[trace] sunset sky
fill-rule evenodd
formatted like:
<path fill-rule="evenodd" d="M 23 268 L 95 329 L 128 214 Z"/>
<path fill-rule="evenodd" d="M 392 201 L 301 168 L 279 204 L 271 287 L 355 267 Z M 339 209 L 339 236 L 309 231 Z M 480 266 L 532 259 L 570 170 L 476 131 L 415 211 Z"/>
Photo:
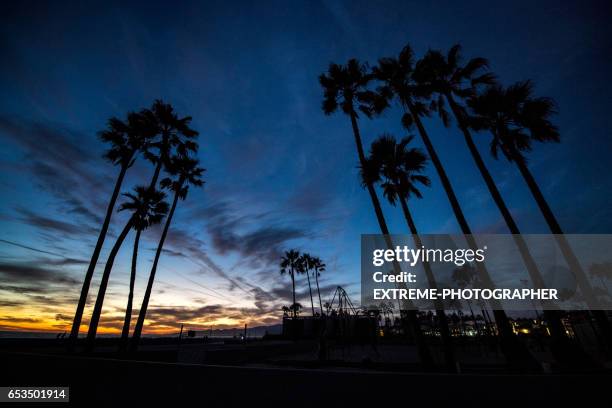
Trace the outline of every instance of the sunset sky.
<path fill-rule="evenodd" d="M 46 330 L 60 332 L 69 329 L 82 281 L 118 169 L 102 159 L 104 146 L 96 137 L 108 118 L 150 106 L 156 97 L 172 104 L 181 115 L 193 115 L 193 127 L 200 132 L 200 159 L 206 170 L 206 185 L 179 204 L 161 261 L 145 327 L 146 333 L 175 331 L 183 322 L 187 328 L 255 326 L 280 323 L 280 306 L 290 304 L 290 278 L 279 276 L 279 256 L 285 250 L 294 247 L 321 257 L 329 265 L 321 280 L 324 299 L 340 284 L 358 301 L 360 234 L 379 232 L 369 199 L 359 184 L 356 154 L 349 121 L 344 115 L 325 116 L 320 109 L 322 94 L 317 78 L 331 62 L 344 62 L 352 56 L 374 64 L 379 57 L 394 55 L 408 42 L 420 57 L 428 48 L 446 49 L 460 41 L 466 56 L 486 56 L 503 84 L 530 78 L 535 81 L 537 94 L 553 97 L 559 105 L 558 123 L 563 143 L 535 147 L 530 165 L 566 232 L 603 233 L 612 232 L 612 174 L 609 123 L 612 89 L 612 34 L 610 9 L 602 2 L 517 1 L 493 7 L 490 2 L 373 2 L 369 1 L 237 2 L 182 2 L 178 4 L 87 2 L 64 3 L 19 1 L 3 5 L 0 20 L 0 330 Z M 432 117 L 425 124 L 445 165 L 474 232 L 507 232 L 458 132 Z M 548 231 L 516 168 L 488 156 L 488 135 L 476 135 L 481 150 L 523 233 L 544 233 Z M 433 185 L 412 206 L 418 226 L 423 233 L 459 232 L 437 176 L 428 168 Z M 120 330 L 124 314 L 133 234 L 125 242 L 112 274 L 102 321 L 102 333 Z M 142 236 L 135 305 L 139 306 L 160 231 L 155 228 Z M 366 146 L 383 131 L 404 137 L 396 107 L 373 121 L 360 121 Z M 90 294 L 89 316 L 103 264 L 126 214 L 115 214 Z M 129 172 L 123 191 L 149 180 L 152 169 L 141 160 Z M 393 233 L 407 232 L 400 210 L 383 204 Z M 308 305 L 305 278 L 298 278 L 300 303 Z"/>

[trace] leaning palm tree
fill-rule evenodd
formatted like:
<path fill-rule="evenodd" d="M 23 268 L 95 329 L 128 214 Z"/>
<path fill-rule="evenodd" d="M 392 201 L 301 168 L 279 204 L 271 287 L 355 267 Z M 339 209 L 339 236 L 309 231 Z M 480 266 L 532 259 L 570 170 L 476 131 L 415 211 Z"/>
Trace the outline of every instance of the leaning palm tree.
<path fill-rule="evenodd" d="M 388 107 L 388 95 L 379 92 L 375 92 L 367 89 L 368 84 L 373 78 L 366 66 L 355 59 L 350 59 L 346 65 L 330 64 L 327 73 L 320 74 L 319 81 L 324 91 L 322 110 L 327 115 L 333 114 L 340 108 L 350 119 L 359 161 L 361 168 L 365 168 L 367 164 L 358 124 L 359 112 L 369 118 L 383 111 Z M 430 365 L 433 360 L 425 343 L 417 316 L 416 311 L 409 307 L 407 313 L 408 321 L 422 361 L 426 365 Z M 388 248 L 394 248 L 387 225 L 373 182 L 366 180 L 365 186 L 370 196 L 381 232 Z M 400 270 L 398 263 L 393 262 L 394 273 L 399 274 Z"/>
<path fill-rule="evenodd" d="M 137 225 L 142 219 L 156 219 L 163 216 L 167 209 L 167 204 L 162 200 L 166 197 L 164 193 L 156 190 L 152 190 L 143 186 L 139 186 L 135 188 L 135 194 L 127 193 L 124 194 L 129 200 L 120 206 L 119 211 L 129 210 L 132 214 L 121 231 L 116 241 L 109 254 L 102 277 L 89 326 L 87 338 L 87 348 L 90 352 L 93 349 L 108 283 L 115 259 L 118 252 L 129 231 Z"/>
<path fill-rule="evenodd" d="M 286 251 L 284 255 L 281 259 L 280 267 L 281 267 L 280 271 L 281 275 L 289 274 L 291 278 L 292 282 L 292 294 L 293 300 L 292 305 L 296 305 L 295 275 L 299 270 L 301 266 L 301 262 L 300 255 L 299 251 L 294 249 L 292 250 Z M 291 308 L 293 317 L 296 317 L 296 310 Z"/>
<path fill-rule="evenodd" d="M 383 95 L 396 97 L 403 110 L 402 123 L 407 130 L 411 130 L 415 125 L 426 148 L 428 154 L 437 172 L 454 214 L 463 234 L 470 235 L 471 231 L 447 174 L 426 130 L 421 119 L 430 115 L 426 102 L 429 95 L 426 88 L 414 79 L 414 55 L 410 46 L 406 45 L 402 50 L 397 58 L 389 57 L 380 59 L 377 66 L 373 67 L 373 74 L 376 79 L 382 82 L 379 92 Z"/>
<path fill-rule="evenodd" d="M 450 126 L 450 116 L 444 107 L 448 104 L 458 125 L 464 136 L 467 146 L 481 175 L 513 238 L 533 283 L 536 288 L 544 288 L 545 284 L 543 278 L 515 221 L 500 193 L 472 137 L 469 117 L 460 101 L 468 101 L 476 96 L 478 85 L 494 84 L 494 75 L 486 71 L 488 63 L 485 58 L 472 58 L 465 65 L 461 64 L 461 49 L 458 44 L 451 48 L 446 56 L 438 51 L 429 51 L 419 63 L 415 72 L 417 79 L 431 92 L 437 96 L 434 100 L 433 107 L 439 114 L 445 126 Z M 566 337 L 565 331 L 561 322 L 560 312 L 548 311 L 546 313 L 551 329 L 552 336 L 559 341 Z"/>
<path fill-rule="evenodd" d="M 311 302 L 311 306 L 312 316 L 315 315 L 313 298 L 312 293 L 312 288 L 310 278 L 310 271 L 314 269 L 314 258 L 310 256 L 311 255 L 307 253 L 303 253 L 301 257 L 301 267 L 300 272 L 306 274 L 307 278 L 308 285 L 310 298 Z"/>
<path fill-rule="evenodd" d="M 509 162 L 516 164 L 557 242 L 566 261 L 575 275 L 580 288 L 586 299 L 594 300 L 593 290 L 586 275 L 567 240 L 556 218 L 527 165 L 526 153 L 531 151 L 532 141 L 541 142 L 560 142 L 558 128 L 549 119 L 555 112 L 555 102 L 549 98 L 533 96 L 533 85 L 531 81 L 522 81 L 505 89 L 499 85 L 489 87 L 480 95 L 469 99 L 468 104 L 472 112 L 470 122 L 475 128 L 488 130 L 492 135 L 490 147 L 492 156 L 497 159 L 499 150 Z M 599 309 L 597 304 L 590 304 L 592 312 L 606 340 L 608 347 L 612 347 L 612 328 L 605 312 Z"/>
<path fill-rule="evenodd" d="M 133 165 L 137 154 L 140 150 L 144 149 L 155 132 L 150 123 L 141 115 L 134 113 L 129 113 L 126 122 L 114 117 L 109 120 L 107 129 L 99 134 L 100 139 L 111 146 L 103 156 L 113 164 L 120 167 L 119 173 L 109 202 L 104 220 L 86 272 L 71 330 L 69 342 L 70 349 L 74 346 L 78 336 L 91 282 L 108 229 L 115 205 L 124 179 L 128 169 Z"/>
<path fill-rule="evenodd" d="M 408 147 L 413 140 L 412 136 L 406 137 L 398 143 L 392 135 L 384 134 L 372 143 L 368 160 L 369 165 L 362 172 L 362 179 L 369 179 L 381 184 L 384 195 L 392 206 L 399 202 L 417 248 L 421 248 L 423 245 L 407 202 L 410 197 L 423 198 L 418 185 L 430 186 L 430 179 L 422 173 L 427 162 L 427 156 L 419 149 Z M 438 318 L 447 368 L 451 371 L 456 371 L 454 355 L 446 315 L 440 301 L 435 301 L 436 314 Z M 423 265 L 429 286 L 433 289 L 438 287 L 431 266 L 427 261 Z M 364 174 L 368 170 L 372 174 Z"/>
<path fill-rule="evenodd" d="M 321 272 L 326 270 L 325 269 L 326 267 L 325 263 L 323 263 L 321 259 L 317 257 L 313 257 L 313 264 L 315 280 L 316 283 L 318 296 L 320 307 L 321 316 L 323 316 L 323 303 L 322 303 L 320 290 L 319 283 L 319 277 Z"/>
<path fill-rule="evenodd" d="M 131 264 L 131 271 L 130 275 L 128 299 L 122 332 L 120 340 L 120 350 L 124 351 L 127 347 L 129 336 L 129 332 L 131 321 L 133 300 L 135 281 L 137 270 L 138 251 L 141 233 L 149 227 L 160 223 L 168 211 L 168 205 L 165 201 L 161 201 L 159 198 L 165 195 L 161 192 L 156 192 L 157 196 L 153 196 L 148 204 L 150 205 L 150 211 L 136 211 L 133 228 L 136 232 L 133 249 Z M 126 194 L 133 202 L 125 204 L 122 208 L 129 209 L 135 203 L 140 200 L 131 194 Z"/>
<path fill-rule="evenodd" d="M 461 65 L 460 45 L 454 45 L 446 55 L 438 51 L 429 50 L 424 57 L 417 62 L 413 76 L 416 82 L 420 84 L 424 93 L 432 95 L 431 109 L 437 111 L 445 126 L 450 126 L 451 116 L 444 107 L 448 104 L 464 136 L 470 152 L 493 199 L 512 234 L 530 276 L 536 287 L 544 287 L 543 280 L 535 262 L 524 240 L 521 236 L 517 226 L 499 192 L 471 136 L 467 116 L 463 107 L 455 98 L 466 99 L 474 95 L 478 86 L 495 83 L 495 77 L 492 73 L 485 71 L 488 63 L 485 58 L 472 58 L 465 65 Z M 524 357 L 525 363 L 534 363 L 532 358 L 515 338 L 508 319 L 499 302 L 492 302 L 502 339 L 508 350 L 514 354 L 518 352 Z M 480 279 L 486 285 L 492 288 L 493 282 L 483 268 L 479 266 Z M 556 335 L 563 336 L 560 330 Z"/>
<path fill-rule="evenodd" d="M 154 258 L 143 300 L 133 334 L 132 342 L 130 346 L 132 351 L 136 350 L 138 346 L 144 324 L 159 260 L 177 205 L 179 199 L 186 200 L 190 186 L 201 187 L 204 183 L 202 176 L 205 170 L 199 166 L 199 161 L 183 154 L 180 154 L 168 160 L 167 167 L 167 171 L 174 178 L 166 178 L 160 183 L 162 187 L 172 191 L 174 195 L 172 204 L 170 208 Z"/>

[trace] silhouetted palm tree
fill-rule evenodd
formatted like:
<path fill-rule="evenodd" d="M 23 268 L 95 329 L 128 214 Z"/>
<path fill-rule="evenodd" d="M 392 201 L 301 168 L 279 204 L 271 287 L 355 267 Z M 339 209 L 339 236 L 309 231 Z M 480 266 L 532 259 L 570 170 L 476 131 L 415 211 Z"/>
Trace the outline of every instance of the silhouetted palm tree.
<path fill-rule="evenodd" d="M 418 185 L 430 186 L 430 179 L 422 173 L 428 159 L 420 149 L 408 147 L 413 139 L 413 136 L 405 137 L 398 144 L 393 136 L 384 134 L 372 143 L 368 160 L 367 170 L 362 170 L 362 179 L 369 179 L 381 184 L 384 195 L 393 207 L 399 201 L 404 215 L 414 240 L 416 248 L 421 248 L 423 245 L 415 223 L 408 206 L 407 200 L 412 196 L 423 198 Z M 435 306 L 444 347 L 445 358 L 448 370 L 455 371 L 456 368 L 447 319 L 441 302 L 436 301 Z M 430 288 L 438 288 L 431 266 L 427 261 L 423 265 Z M 369 170 L 372 174 L 363 174 Z"/>
<path fill-rule="evenodd" d="M 138 250 L 141 232 L 149 227 L 160 223 L 168 211 L 168 204 L 160 199 L 166 195 L 162 192 L 156 192 L 157 196 L 152 196 L 149 204 L 151 207 L 151 212 L 136 211 L 134 215 L 135 219 L 133 224 L 133 228 L 136 232 L 133 249 L 129 287 L 128 299 L 122 332 L 120 342 L 120 350 L 126 350 L 129 337 L 129 332 L 132 314 L 132 310 L 135 280 L 137 271 Z M 139 200 L 131 194 L 126 194 L 133 202 L 125 204 L 122 209 L 131 209 L 130 207 Z"/>
<path fill-rule="evenodd" d="M 148 144 L 144 156 L 156 166 L 150 184 L 150 188 L 155 188 L 164 165 L 168 164 L 174 148 L 176 154 L 185 156 L 192 152 L 197 152 L 198 146 L 194 139 L 200 134 L 189 126 L 192 119 L 189 115 L 180 119 L 171 105 L 160 100 L 156 100 L 151 108 L 142 111 L 141 115 L 148 119 L 148 123 L 155 123 L 157 138 Z"/>
<path fill-rule="evenodd" d="M 145 319 L 159 261 L 161 254 L 177 205 L 179 199 L 186 200 L 190 186 L 201 187 L 204 183 L 202 176 L 205 170 L 199 166 L 199 160 L 187 156 L 185 151 L 181 151 L 178 156 L 174 156 L 168 160 L 167 167 L 168 173 L 175 178 L 166 178 L 160 183 L 162 187 L 172 191 L 174 195 L 172 204 L 170 208 L 154 258 L 143 300 L 135 327 L 131 346 L 132 352 L 137 349 L 140 339 Z"/>
<path fill-rule="evenodd" d="M 498 85 L 490 87 L 480 95 L 469 99 L 468 103 L 473 113 L 470 122 L 476 129 L 488 129 L 493 137 L 491 143 L 491 152 L 494 158 L 498 158 L 498 150 L 511 162 L 516 164 L 557 242 L 567 263 L 575 275 L 580 288 L 587 300 L 595 299 L 590 283 L 578 260 L 566 239 L 558 222 L 527 165 L 525 154 L 531 151 L 532 141 L 543 142 L 560 142 L 558 128 L 551 122 L 550 117 L 556 112 L 554 102 L 551 98 L 533 96 L 533 85 L 530 80 L 514 84 L 506 89 Z M 598 309 L 598 304 L 591 304 L 592 312 L 606 339 L 608 347 L 612 347 L 612 328 L 604 311 Z"/>
<path fill-rule="evenodd" d="M 322 262 L 320 258 L 314 256 L 313 260 L 313 264 L 315 279 L 320 307 L 321 315 L 323 315 L 323 303 L 322 303 L 320 290 L 319 283 L 319 278 L 321 271 L 325 271 L 326 265 Z"/>
<path fill-rule="evenodd" d="M 469 150 L 481 175 L 513 238 L 533 283 L 536 288 L 540 289 L 546 287 L 543 278 L 515 221 L 503 199 L 492 177 L 473 140 L 470 130 L 470 121 L 465 109 L 455 98 L 462 100 L 468 100 L 475 97 L 477 93 L 476 86 L 486 84 L 491 84 L 495 81 L 492 73 L 485 72 L 488 62 L 483 58 L 474 58 L 468 61 L 465 65 L 461 65 L 460 45 L 454 45 L 445 57 L 440 51 L 429 51 L 420 62 L 416 72 L 421 84 L 425 85 L 431 92 L 438 96 L 432 106 L 439 114 L 445 126 L 450 125 L 450 118 L 444 105 L 448 104 L 463 135 Z M 550 310 L 545 312 L 551 331 L 551 335 L 558 341 L 563 341 L 566 336 L 561 320 L 560 313 Z"/>
<path fill-rule="evenodd" d="M 380 92 L 375 92 L 367 89 L 367 85 L 374 77 L 367 72 L 367 66 L 354 59 L 350 59 L 346 65 L 330 64 L 327 73 L 320 74 L 319 81 L 324 91 L 322 107 L 324 113 L 329 116 L 340 108 L 344 114 L 349 116 L 351 123 L 360 165 L 363 169 L 367 164 L 358 124 L 358 111 L 368 117 L 381 112 L 388 107 L 388 95 Z M 426 365 L 431 365 L 432 358 L 424 341 L 421 329 L 415 311 L 409 308 L 407 315 L 411 330 L 419 351 L 422 362 Z M 389 232 L 376 191 L 372 182 L 366 180 L 365 186 L 370 196 L 381 232 L 388 248 L 394 248 L 389 236 Z M 394 261 L 393 266 L 396 275 L 400 272 L 399 265 Z"/>
<path fill-rule="evenodd" d="M 153 126 L 141 115 L 134 113 L 129 113 L 126 123 L 114 117 L 109 120 L 107 129 L 99 134 L 100 139 L 111 146 L 103 156 L 114 165 L 118 165 L 120 169 L 99 235 L 86 272 L 71 330 L 69 344 L 72 349 L 78 336 L 84 310 L 87 301 L 89 288 L 108 229 L 115 204 L 127 171 L 133 165 L 137 153 L 145 147 L 155 132 Z"/>
<path fill-rule="evenodd" d="M 291 305 L 290 308 L 293 313 L 294 317 L 298 317 L 303 307 L 300 303 L 295 303 Z"/>
<path fill-rule="evenodd" d="M 429 116 L 429 109 L 425 103 L 432 95 L 431 77 L 439 75 L 436 71 L 430 72 L 421 59 L 415 66 L 412 50 L 408 44 L 401 52 L 398 58 L 382 58 L 374 69 L 374 76 L 384 82 L 379 91 L 383 96 L 395 95 L 404 109 L 402 120 L 403 125 L 409 130 L 415 124 L 439 176 L 458 223 L 470 248 L 474 249 L 478 247 L 445 170 L 421 121 L 421 116 Z M 518 344 L 507 316 L 498 301 L 491 301 L 499 331 L 502 347 L 509 360 L 522 360 L 529 364 L 534 362 L 526 355 L 526 350 Z M 483 263 L 478 262 L 476 266 L 482 282 L 488 287 L 493 287 L 492 281 Z M 475 84 L 480 82 L 487 83 L 492 79 L 489 74 L 474 79 Z M 443 120 L 449 120 L 446 111 L 442 109 Z M 434 108 L 438 104 L 430 102 L 430 108 Z"/>
<path fill-rule="evenodd" d="M 87 349 L 92 351 L 95 339 L 104 301 L 105 295 L 115 258 L 121 246 L 129 231 L 138 223 L 144 219 L 156 219 L 163 216 L 167 210 L 167 203 L 163 202 L 165 195 L 164 193 L 156 190 L 152 190 L 143 186 L 135 187 L 135 194 L 127 193 L 124 194 L 129 200 L 120 206 L 119 211 L 130 210 L 132 214 L 123 228 L 110 252 L 106 263 L 89 326 L 87 338 Z"/>
<path fill-rule="evenodd" d="M 288 317 L 288 313 L 290 312 L 290 307 L 285 305 L 286 306 L 282 306 L 281 310 L 283 313 L 283 317 Z"/>
<path fill-rule="evenodd" d="M 315 314 L 314 309 L 314 304 L 313 300 L 311 283 L 310 278 L 310 271 L 314 269 L 314 259 L 308 253 L 304 253 L 301 257 L 302 262 L 301 263 L 301 267 L 300 272 L 305 273 L 307 277 L 310 298 L 311 302 L 311 306 L 312 316 L 316 315 Z"/>
<path fill-rule="evenodd" d="M 411 130 L 414 124 L 417 129 L 429 156 L 437 172 L 457 221 L 463 233 L 469 235 L 471 231 L 446 172 L 438 155 L 421 120 L 422 117 L 429 116 L 430 112 L 425 103 L 430 94 L 427 88 L 414 79 L 414 53 L 408 44 L 402 50 L 397 58 L 388 57 L 380 59 L 377 66 L 373 68 L 373 75 L 384 84 L 379 89 L 380 94 L 395 96 L 404 110 L 402 118 L 402 124 L 407 130 Z"/>
<path fill-rule="evenodd" d="M 280 267 L 281 267 L 280 271 L 281 275 L 288 274 L 290 275 L 292 282 L 292 292 L 293 300 L 292 305 L 296 305 L 295 275 L 298 271 L 300 267 L 301 260 L 299 251 L 293 249 L 293 250 L 286 251 L 284 255 L 281 259 Z M 296 317 L 295 309 L 292 309 L 293 317 Z"/>
<path fill-rule="evenodd" d="M 468 147 L 489 190 L 509 227 L 513 229 L 516 225 L 502 199 L 471 137 L 464 108 L 455 101 L 455 97 L 462 98 L 467 98 L 474 95 L 477 86 L 495 83 L 495 76 L 489 72 L 481 72 L 488 66 L 485 58 L 472 58 L 465 65 L 461 66 L 460 45 L 454 45 L 445 56 L 439 51 L 428 51 L 424 57 L 417 62 L 413 76 L 416 82 L 422 86 L 425 93 L 429 93 L 433 98 L 429 108 L 437 111 L 445 126 L 450 124 L 450 116 L 444 107 L 448 103 L 464 135 Z M 535 362 L 524 347 L 515 337 L 510 323 L 499 302 L 491 301 L 502 342 L 502 346 L 509 360 L 523 361 L 523 363 L 535 366 Z M 529 253 L 526 245 L 520 236 L 513 235 L 528 270 L 535 284 L 542 283 L 537 267 Z M 482 263 L 476 263 L 480 281 L 488 287 L 493 287 L 493 283 Z"/>

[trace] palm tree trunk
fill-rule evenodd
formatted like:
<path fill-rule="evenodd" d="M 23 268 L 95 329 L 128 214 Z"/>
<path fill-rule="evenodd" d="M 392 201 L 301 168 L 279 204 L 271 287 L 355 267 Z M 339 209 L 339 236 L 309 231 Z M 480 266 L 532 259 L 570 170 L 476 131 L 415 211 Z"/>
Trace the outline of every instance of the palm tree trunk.
<path fill-rule="evenodd" d="M 128 300 L 124 322 L 121 336 L 120 345 L 120 351 L 125 351 L 128 344 L 130 325 L 131 321 L 133 300 L 135 281 L 137 269 L 137 258 L 139 242 L 141 233 L 141 229 L 138 229 L 135 236 L 133 252 L 132 258 L 130 279 L 129 288 Z"/>
<path fill-rule="evenodd" d="M 420 358 L 423 364 L 428 367 L 432 365 L 433 359 L 424 339 L 417 314 L 410 302 L 406 302 L 406 310 L 407 318 L 411 333 L 416 343 Z M 391 240 L 390 235 L 379 200 L 373 185 L 371 182 L 367 182 L 366 186 L 374 208 L 378 223 L 388 248 L 393 250 L 393 244 Z M 353 111 L 350 116 L 353 133 L 360 163 L 363 169 L 365 167 L 366 161 L 356 115 Z M 394 261 L 393 266 L 395 274 L 399 275 L 401 271 L 398 263 Z"/>
<path fill-rule="evenodd" d="M 319 283 L 318 279 L 319 271 L 318 273 L 318 268 L 315 268 L 315 279 L 317 288 L 318 298 L 319 299 L 321 316 L 323 316 L 323 308 L 320 291 Z"/>
<path fill-rule="evenodd" d="M 316 315 L 315 314 L 314 309 L 314 305 L 312 293 L 311 284 L 309 276 L 309 272 L 308 268 L 306 268 L 306 272 L 309 290 L 310 297 L 311 303 L 312 316 Z"/>
<path fill-rule="evenodd" d="M 295 318 L 297 313 L 296 312 L 296 299 L 295 280 L 295 272 L 292 266 L 291 268 L 292 288 L 292 296 L 293 302 L 292 306 L 293 316 Z"/>
<path fill-rule="evenodd" d="M 78 338 L 80 328 L 84 310 L 88 297 L 88 293 L 93 275 L 96 267 L 101 250 L 103 246 L 110 222 L 115 204 L 119 194 L 128 166 L 124 165 L 121 169 L 116 181 L 115 186 L 108 205 L 104 221 L 86 273 L 72 325 L 69 341 L 69 350 L 73 349 Z"/>
<path fill-rule="evenodd" d="M 147 285 L 142 304 L 134 331 L 130 347 L 132 351 L 136 351 L 140 340 L 150 298 L 158 264 L 166 237 L 176 208 L 179 196 L 178 189 L 175 193 L 172 205 L 167 217 L 161 237 L 156 252 L 154 260 Z M 182 182 L 178 184 L 182 186 Z"/>
<path fill-rule="evenodd" d="M 478 247 L 452 187 L 450 181 L 427 133 L 413 104 L 408 101 L 406 104 L 406 108 L 412 116 L 434 166 L 439 176 L 461 230 L 465 237 L 469 247 L 475 250 Z M 518 351 L 521 347 L 513 332 L 508 318 L 499 301 L 491 300 L 490 304 L 493 310 L 493 314 L 497 325 L 502 348 L 506 356 L 509 361 L 526 361 L 528 356 L 526 350 Z M 476 263 L 476 269 L 482 284 L 486 287 L 493 287 L 493 283 L 483 263 Z"/>
<path fill-rule="evenodd" d="M 151 190 L 155 189 L 158 180 L 161 173 L 163 163 L 161 157 L 155 167 L 154 173 L 149 186 L 149 190 Z"/>
<path fill-rule="evenodd" d="M 519 228 L 512 216 L 499 191 L 474 142 L 470 132 L 458 107 L 451 94 L 447 94 L 446 97 L 462 132 L 464 136 L 466 143 L 480 173 L 484 180 L 487 187 L 507 226 L 510 231 L 535 288 L 541 289 L 546 287 L 542 276 L 533 257 L 530 252 L 528 247 L 520 232 Z M 566 342 L 567 338 L 566 334 L 561 322 L 561 314 L 556 310 L 549 310 L 556 306 L 550 302 L 542 301 L 544 308 L 544 314 L 551 328 L 551 335 L 556 342 Z"/>
<path fill-rule="evenodd" d="M 97 296 L 89 327 L 87 338 L 87 350 L 92 352 L 103 305 L 105 295 L 115 258 L 134 222 L 134 218 L 130 216 L 130 220 L 126 224 L 120 234 L 110 252 L 109 257 L 106 263 Z"/>
<path fill-rule="evenodd" d="M 547 201 L 543 195 L 535 179 L 528 168 L 525 160 L 518 152 L 511 150 L 511 155 L 535 200 L 551 231 L 570 269 L 575 275 L 577 282 L 596 321 L 600 329 L 606 347 L 612 351 L 612 326 L 607 316 L 605 311 L 601 310 L 589 281 L 585 273 L 564 234 L 558 222 Z"/>
<path fill-rule="evenodd" d="M 435 300 L 434 303 L 436 309 L 436 313 L 439 323 L 446 365 L 449 372 L 456 372 L 456 367 L 453 347 L 448 324 L 448 320 L 444 310 L 443 306 L 439 300 Z M 415 243 L 416 248 L 421 248 L 423 244 L 417 230 L 416 225 L 408 207 L 405 197 L 401 196 L 399 198 L 403 212 Z M 428 282 L 429 287 L 436 290 L 438 287 L 429 262 L 424 261 L 423 266 Z"/>

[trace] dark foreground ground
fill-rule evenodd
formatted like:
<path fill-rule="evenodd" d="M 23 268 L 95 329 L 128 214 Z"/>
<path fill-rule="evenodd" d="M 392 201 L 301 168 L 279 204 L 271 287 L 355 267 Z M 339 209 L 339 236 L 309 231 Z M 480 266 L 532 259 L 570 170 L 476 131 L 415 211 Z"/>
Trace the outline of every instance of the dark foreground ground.
<path fill-rule="evenodd" d="M 570 374 L 511 375 L 497 374 L 462 374 L 458 375 L 405 373 L 349 369 L 315 368 L 309 369 L 186 364 L 182 363 L 131 361 L 106 358 L 65 356 L 12 351 L 0 351 L 1 373 L 0 386 L 70 386 L 71 405 L 81 406 L 119 406 L 128 403 L 134 406 L 148 405 L 225 407 L 230 406 L 316 406 L 363 406 L 371 404 L 381 406 L 400 403 L 410 406 L 421 404 L 428 406 L 596 406 L 605 406 L 610 399 L 611 376 L 608 372 L 584 375 Z"/>

